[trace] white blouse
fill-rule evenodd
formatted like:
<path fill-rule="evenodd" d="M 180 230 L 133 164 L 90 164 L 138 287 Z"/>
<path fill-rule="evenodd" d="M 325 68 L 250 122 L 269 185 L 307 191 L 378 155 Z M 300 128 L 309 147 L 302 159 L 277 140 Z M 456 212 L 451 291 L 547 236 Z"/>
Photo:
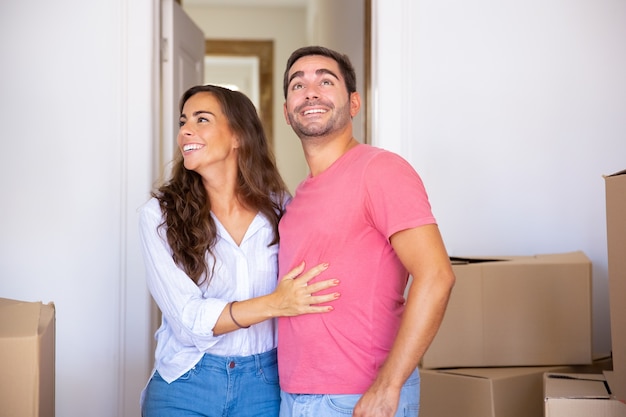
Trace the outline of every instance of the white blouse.
<path fill-rule="evenodd" d="M 168 383 L 175 380 L 192 368 L 205 353 L 224 356 L 245 356 L 266 352 L 276 347 L 275 319 L 270 319 L 244 329 L 217 336 L 213 335 L 212 330 L 228 302 L 243 300 L 272 293 L 277 283 L 278 265 L 277 261 L 278 245 L 267 246 L 273 240 L 273 230 L 265 215 L 257 214 L 248 229 L 240 245 L 236 244 L 214 215 L 213 219 L 217 227 L 217 239 L 214 251 L 216 261 L 207 253 L 206 258 L 209 270 L 215 265 L 211 281 L 198 286 L 173 262 L 171 249 L 167 241 L 164 227 L 157 227 L 164 221 L 157 199 L 151 198 L 140 210 L 139 222 L 141 243 L 145 262 L 147 285 L 162 314 L 162 323 L 155 335 L 157 342 L 155 357 L 155 368 Z"/>

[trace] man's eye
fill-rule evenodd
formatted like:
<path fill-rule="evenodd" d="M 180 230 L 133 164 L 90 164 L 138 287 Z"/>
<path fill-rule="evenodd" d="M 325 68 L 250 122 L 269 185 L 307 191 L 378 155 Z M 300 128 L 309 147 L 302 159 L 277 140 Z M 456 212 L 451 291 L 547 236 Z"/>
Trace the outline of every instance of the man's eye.
<path fill-rule="evenodd" d="M 302 88 L 302 85 L 300 84 L 294 84 L 292 88 L 293 90 L 297 90 Z"/>
<path fill-rule="evenodd" d="M 324 85 L 333 85 L 333 83 L 329 80 L 323 80 L 321 84 Z"/>

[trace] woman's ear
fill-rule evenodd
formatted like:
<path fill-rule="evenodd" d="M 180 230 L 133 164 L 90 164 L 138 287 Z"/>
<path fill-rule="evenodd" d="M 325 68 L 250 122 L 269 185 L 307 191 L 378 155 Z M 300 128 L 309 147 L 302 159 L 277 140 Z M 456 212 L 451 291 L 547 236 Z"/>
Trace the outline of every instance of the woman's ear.
<path fill-rule="evenodd" d="M 240 141 L 239 137 L 233 134 L 232 141 L 232 148 L 234 149 L 238 149 L 240 146 Z"/>

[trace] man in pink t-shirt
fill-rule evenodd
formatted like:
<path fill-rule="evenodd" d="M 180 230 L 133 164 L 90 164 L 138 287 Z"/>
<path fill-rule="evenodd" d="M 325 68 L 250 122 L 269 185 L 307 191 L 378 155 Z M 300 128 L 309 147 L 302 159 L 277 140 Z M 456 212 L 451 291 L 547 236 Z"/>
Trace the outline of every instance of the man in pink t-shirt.
<path fill-rule="evenodd" d="M 288 60 L 284 81 L 286 119 L 301 140 L 310 174 L 299 186 L 278 228 L 281 236 L 279 255 L 280 277 L 304 260 L 308 266 L 328 261 L 329 268 L 316 279 L 339 278 L 340 298 L 332 304 L 333 311 L 324 315 L 307 315 L 278 319 L 278 344 L 279 374 L 282 393 L 281 417 L 330 415 L 353 412 L 353 416 L 373 416 L 416 415 L 419 402 L 419 377 L 417 365 L 433 338 L 442 320 L 454 279 L 454 275 L 421 179 L 410 164 L 396 154 L 359 143 L 352 137 L 352 119 L 361 108 L 354 70 L 346 56 L 322 47 L 305 47 L 294 52 Z M 414 278 L 405 304 L 404 296 L 409 274 Z"/>

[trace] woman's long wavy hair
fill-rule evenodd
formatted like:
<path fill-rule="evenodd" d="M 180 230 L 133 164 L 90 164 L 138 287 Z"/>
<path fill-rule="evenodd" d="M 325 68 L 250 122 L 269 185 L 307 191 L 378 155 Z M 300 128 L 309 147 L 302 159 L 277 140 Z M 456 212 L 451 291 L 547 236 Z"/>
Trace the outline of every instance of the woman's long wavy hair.
<path fill-rule="evenodd" d="M 184 104 L 197 93 L 210 93 L 218 100 L 233 132 L 239 138 L 238 159 L 238 175 L 235 193 L 244 205 L 263 214 L 270 221 L 274 231 L 274 237 L 270 245 L 279 243 L 278 224 L 283 212 L 284 203 L 288 195 L 288 190 L 277 169 L 274 156 L 270 148 L 259 117 L 253 103 L 242 93 L 214 85 L 194 86 L 184 93 L 180 101 L 179 109 L 181 114 Z M 166 238 L 173 252 L 173 258 L 177 265 L 198 285 L 206 280 L 210 281 L 213 271 L 209 271 L 206 259 L 207 252 L 215 260 L 213 250 L 217 237 L 216 225 L 210 214 L 211 204 L 200 175 L 184 167 L 182 155 L 179 151 L 175 159 L 171 179 L 151 194 L 157 198 L 164 216 L 164 221 L 160 227 L 166 227 Z"/>

